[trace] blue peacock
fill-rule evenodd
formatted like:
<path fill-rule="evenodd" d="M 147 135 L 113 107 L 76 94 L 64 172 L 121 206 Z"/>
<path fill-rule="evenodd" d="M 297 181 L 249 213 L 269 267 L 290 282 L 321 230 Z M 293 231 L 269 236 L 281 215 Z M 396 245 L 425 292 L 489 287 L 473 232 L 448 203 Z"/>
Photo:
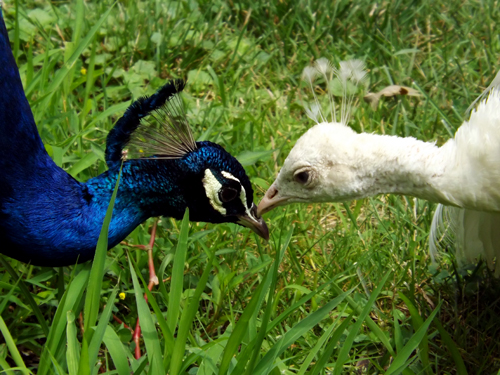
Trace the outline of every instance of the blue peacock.
<path fill-rule="evenodd" d="M 0 252 L 18 260 L 41 266 L 64 266 L 86 261 L 93 258 L 98 237 L 115 184 L 121 169 L 120 183 L 109 230 L 109 248 L 115 246 L 140 224 L 151 217 L 162 216 L 180 219 L 188 207 L 190 220 L 214 223 L 231 222 L 248 227 L 267 240 L 269 234 L 265 223 L 257 214 L 253 199 L 253 191 L 249 179 L 240 163 L 219 145 L 208 141 L 195 142 L 183 110 L 180 94 L 186 84 L 181 80 L 170 81 L 151 96 L 142 98 L 132 103 L 107 136 L 105 157 L 109 170 L 82 184 L 54 163 L 47 153 L 39 136 L 32 113 L 24 92 L 17 67 L 11 51 L 6 27 L 0 9 Z M 124 156 L 130 145 L 139 145 L 147 157 L 127 160 Z"/>

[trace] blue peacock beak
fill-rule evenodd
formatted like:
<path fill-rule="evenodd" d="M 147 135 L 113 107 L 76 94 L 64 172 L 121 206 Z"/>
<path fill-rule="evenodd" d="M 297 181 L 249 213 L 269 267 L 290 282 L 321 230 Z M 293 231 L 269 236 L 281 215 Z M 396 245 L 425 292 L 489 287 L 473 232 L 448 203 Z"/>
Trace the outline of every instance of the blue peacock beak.
<path fill-rule="evenodd" d="M 244 214 L 238 216 L 238 220 L 237 223 L 241 225 L 249 228 L 261 237 L 267 241 L 269 240 L 269 231 L 267 226 L 265 222 L 257 213 L 257 207 L 252 202 L 252 208 Z"/>

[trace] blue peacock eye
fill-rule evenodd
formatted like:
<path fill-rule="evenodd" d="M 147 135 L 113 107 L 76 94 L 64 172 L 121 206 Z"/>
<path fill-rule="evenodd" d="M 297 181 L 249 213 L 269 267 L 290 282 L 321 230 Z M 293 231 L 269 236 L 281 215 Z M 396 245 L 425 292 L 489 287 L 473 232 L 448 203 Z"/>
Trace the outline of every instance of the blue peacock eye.
<path fill-rule="evenodd" d="M 223 203 L 229 202 L 235 199 L 238 195 L 238 191 L 236 189 L 229 187 L 228 187 L 221 189 L 219 192 L 219 198 Z"/>

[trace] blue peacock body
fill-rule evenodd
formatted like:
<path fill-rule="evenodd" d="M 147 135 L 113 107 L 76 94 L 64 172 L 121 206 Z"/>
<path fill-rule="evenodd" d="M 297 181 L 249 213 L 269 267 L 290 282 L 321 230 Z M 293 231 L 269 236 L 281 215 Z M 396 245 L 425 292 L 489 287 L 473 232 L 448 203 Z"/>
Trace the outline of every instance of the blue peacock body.
<path fill-rule="evenodd" d="M 108 135 L 106 143 L 106 160 L 109 170 L 82 184 L 54 163 L 45 150 L 24 92 L 17 67 L 10 48 L 7 32 L 0 11 L 0 252 L 21 261 L 44 266 L 63 266 L 92 259 L 105 214 L 118 176 L 122 167 L 119 187 L 109 231 L 109 248 L 115 246 L 140 224 L 150 217 L 165 216 L 180 219 L 189 207 L 190 220 L 215 223 L 232 222 L 249 227 L 262 237 L 268 238 L 268 231 L 264 222 L 256 213 L 250 181 L 240 163 L 220 146 L 211 142 L 195 142 L 180 105 L 179 93 L 185 88 L 182 80 L 170 81 L 153 95 L 136 100 L 118 121 Z M 150 158 L 124 159 L 126 146 L 135 142 L 149 152 Z M 147 120 L 150 116 L 159 119 L 163 125 L 162 129 L 155 128 Z"/>

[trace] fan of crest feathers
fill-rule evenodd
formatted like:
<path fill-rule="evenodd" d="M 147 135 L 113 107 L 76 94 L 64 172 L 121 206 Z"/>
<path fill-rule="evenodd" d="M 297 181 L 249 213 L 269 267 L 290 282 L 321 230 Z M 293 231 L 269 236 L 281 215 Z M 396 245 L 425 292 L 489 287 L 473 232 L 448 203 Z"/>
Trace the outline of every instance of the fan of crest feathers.
<path fill-rule="evenodd" d="M 453 138 L 440 147 L 434 143 L 424 142 L 411 137 L 404 137 L 363 133 L 358 134 L 348 126 L 353 97 L 349 92 L 349 86 L 362 84 L 366 74 L 363 63 L 358 60 L 344 61 L 337 70 L 325 59 L 319 59 L 313 67 L 304 68 L 303 77 L 313 89 L 314 78 L 322 76 L 328 83 L 332 121 L 328 122 L 317 99 L 306 111 L 307 115 L 317 123 L 297 141 L 276 178 L 257 208 L 260 215 L 278 206 L 294 203 L 331 202 L 342 202 L 387 193 L 409 195 L 439 203 L 434 215 L 430 237 L 430 249 L 433 260 L 440 248 L 454 251 L 459 265 L 472 264 L 483 258 L 496 275 L 500 275 L 500 161 L 500 72 L 491 84 L 471 106 L 477 105 L 471 112 L 469 120 L 463 123 Z M 334 80 L 343 87 L 340 122 L 336 118 L 333 96 L 330 89 Z"/>

